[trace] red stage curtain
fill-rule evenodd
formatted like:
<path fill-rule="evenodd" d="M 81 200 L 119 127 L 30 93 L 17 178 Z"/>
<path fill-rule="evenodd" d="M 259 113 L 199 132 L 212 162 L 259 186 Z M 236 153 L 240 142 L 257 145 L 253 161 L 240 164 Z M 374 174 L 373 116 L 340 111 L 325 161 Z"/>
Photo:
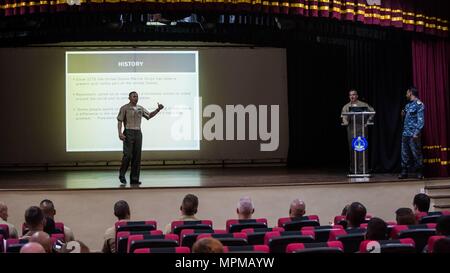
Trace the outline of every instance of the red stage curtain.
<path fill-rule="evenodd" d="M 439 176 L 444 177 L 449 176 L 450 172 L 449 151 L 450 153 L 450 115 L 449 74 L 450 52 L 450 42 L 441 40 L 433 40 L 429 41 L 413 40 L 412 44 L 413 66 L 413 75 L 414 83 L 419 91 L 419 96 L 425 105 L 425 121 L 423 141 L 425 169 L 427 176 Z"/>
<path fill-rule="evenodd" d="M 0 0 L 0 16 L 18 16 L 32 13 L 59 12 L 72 11 L 76 12 L 97 11 L 118 11 L 127 12 L 131 10 L 147 13 L 155 13 L 167 11 L 172 12 L 208 12 L 251 14 L 281 14 L 291 16 L 318 17 L 358 22 L 365 24 L 377 25 L 389 27 L 401 28 L 406 31 L 413 31 L 442 36 L 448 36 L 448 17 L 449 1 L 437 0 L 418 1 L 414 0 L 381 0 L 381 5 L 371 5 L 365 0 L 80 0 L 81 7 L 69 7 L 66 0 Z"/>

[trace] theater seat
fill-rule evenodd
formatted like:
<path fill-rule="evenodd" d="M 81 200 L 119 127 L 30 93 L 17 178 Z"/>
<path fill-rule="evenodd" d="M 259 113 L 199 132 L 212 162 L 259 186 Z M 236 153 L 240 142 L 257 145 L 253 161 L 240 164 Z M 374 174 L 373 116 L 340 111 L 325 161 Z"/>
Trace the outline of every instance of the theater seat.
<path fill-rule="evenodd" d="M 2 235 L 4 239 L 8 239 L 9 237 L 9 226 L 5 224 L 0 224 L 0 235 Z"/>
<path fill-rule="evenodd" d="M 427 251 L 428 253 L 432 253 L 434 249 L 434 245 L 436 242 L 437 241 L 441 239 L 446 238 L 446 236 L 436 235 L 434 236 L 430 236 L 428 240 L 427 247 Z"/>
<path fill-rule="evenodd" d="M 450 215 L 450 211 L 438 211 L 436 212 L 429 212 L 428 214 L 422 213 L 419 216 L 419 224 L 436 223 L 438 223 L 437 222 L 441 216 L 446 215 Z"/>
<path fill-rule="evenodd" d="M 134 235 L 163 235 L 163 232 L 160 230 L 146 230 L 144 231 L 121 231 L 116 233 L 116 252 L 119 253 L 127 253 L 129 236 Z"/>
<path fill-rule="evenodd" d="M 282 228 L 278 227 L 273 227 L 275 228 L 250 228 L 244 229 L 240 232 L 243 232 L 247 234 L 247 240 L 249 245 L 263 245 L 264 243 L 264 238 L 266 233 L 272 231 L 286 231 Z"/>
<path fill-rule="evenodd" d="M 211 230 L 191 229 L 183 229 L 181 232 L 179 237 L 181 242 L 181 246 L 192 248 L 193 245 L 197 239 L 197 238 L 200 234 L 207 233 L 226 233 L 226 231 L 222 231 L 216 232 L 215 230 L 209 229 Z"/>
<path fill-rule="evenodd" d="M 186 254 L 191 253 L 190 248 L 186 247 L 162 247 L 160 248 L 141 248 L 135 249 L 133 253 L 143 254 L 146 253 L 184 253 Z"/>
<path fill-rule="evenodd" d="M 128 241 L 128 249 L 127 253 L 133 253 L 135 249 L 142 248 L 146 248 L 169 247 L 175 247 L 179 246 L 179 239 L 178 235 L 173 234 L 159 235 L 144 235 L 133 235 L 129 236 Z"/>
<path fill-rule="evenodd" d="M 306 230 L 310 230 L 314 232 L 315 236 L 315 242 L 327 242 L 329 238 L 330 231 L 339 229 L 343 229 L 343 227 L 339 225 L 329 226 L 331 225 L 327 225 L 325 226 L 314 226 L 316 227 L 310 226 L 304 227 L 301 229 L 302 231 Z"/>
<path fill-rule="evenodd" d="M 244 229 L 253 228 L 267 228 L 267 219 L 265 218 L 259 218 L 255 219 L 230 219 L 226 221 L 226 229 L 229 233 L 238 232 L 239 232 Z"/>
<path fill-rule="evenodd" d="M 0 253 L 3 253 L 4 251 L 4 238 L 2 234 L 0 234 Z"/>
<path fill-rule="evenodd" d="M 269 245 L 270 253 L 285 253 L 287 245 L 291 243 L 309 243 L 314 242 L 314 231 L 285 231 L 283 232 L 275 231 L 265 233 L 265 245 Z"/>
<path fill-rule="evenodd" d="M 247 238 L 247 234 L 242 232 L 238 232 L 234 233 L 219 233 L 201 234 L 197 237 L 197 241 L 203 238 L 207 238 L 210 237 L 214 238 L 218 240 L 225 246 L 239 246 L 248 245 Z"/>
<path fill-rule="evenodd" d="M 338 241 L 329 241 L 331 242 L 313 243 L 292 243 L 286 246 L 286 253 L 343 253 L 344 249 L 344 247 L 342 243 Z"/>
<path fill-rule="evenodd" d="M 360 228 L 356 228 L 352 229 L 345 229 L 331 230 L 330 232 L 329 241 L 339 241 L 343 243 L 345 253 L 353 253 L 358 251 L 360 244 L 365 238 L 366 229 Z"/>
<path fill-rule="evenodd" d="M 269 247 L 265 245 L 247 245 L 243 246 L 224 246 L 224 253 L 269 253 Z"/>
<path fill-rule="evenodd" d="M 125 221 L 121 220 L 123 221 L 118 221 L 115 223 L 116 233 L 123 231 L 147 231 L 156 230 L 157 228 L 157 222 L 153 220 L 141 221 Z"/>
<path fill-rule="evenodd" d="M 28 243 L 30 241 L 27 239 L 7 239 L 5 242 L 5 252 L 8 253 L 19 253 L 22 246 Z"/>
<path fill-rule="evenodd" d="M 282 227 L 283 228 L 287 231 L 299 230 L 303 227 L 308 226 L 320 226 L 319 217 L 316 215 L 311 215 L 307 216 L 297 217 L 293 218 L 289 217 L 279 218 L 278 221 L 278 227 Z"/>
<path fill-rule="evenodd" d="M 413 239 L 409 238 L 403 238 L 405 239 L 391 240 L 381 240 L 377 241 L 371 240 L 366 240 L 361 243 L 359 249 L 359 253 L 416 253 L 415 243 Z"/>
<path fill-rule="evenodd" d="M 428 241 L 429 237 L 435 235 L 436 231 L 436 224 L 430 223 L 431 224 L 409 225 L 398 225 L 394 227 L 391 233 L 391 238 L 394 239 L 411 238 L 414 240 L 417 252 L 420 253 L 422 252 Z"/>
<path fill-rule="evenodd" d="M 196 220 L 192 221 L 173 221 L 171 224 L 171 233 L 175 234 L 180 235 L 182 230 L 187 229 L 208 230 L 213 230 L 213 224 L 211 220 Z"/>

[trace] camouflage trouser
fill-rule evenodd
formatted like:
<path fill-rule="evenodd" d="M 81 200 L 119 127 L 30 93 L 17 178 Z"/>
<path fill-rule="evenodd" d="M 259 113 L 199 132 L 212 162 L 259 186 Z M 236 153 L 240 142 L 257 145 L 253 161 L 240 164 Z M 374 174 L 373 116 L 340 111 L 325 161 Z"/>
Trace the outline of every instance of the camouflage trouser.
<path fill-rule="evenodd" d="M 423 161 L 422 148 L 421 143 L 420 136 L 416 138 L 404 136 L 402 136 L 401 151 L 401 163 L 402 171 L 407 171 L 410 167 L 414 167 L 415 171 L 422 171 L 423 165 Z M 411 165 L 411 161 L 413 161 Z"/>

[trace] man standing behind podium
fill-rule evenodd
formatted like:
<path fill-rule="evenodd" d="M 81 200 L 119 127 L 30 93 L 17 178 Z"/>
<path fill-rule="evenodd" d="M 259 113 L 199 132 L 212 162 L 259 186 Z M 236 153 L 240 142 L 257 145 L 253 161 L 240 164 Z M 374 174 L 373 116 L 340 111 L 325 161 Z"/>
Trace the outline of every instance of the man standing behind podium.
<path fill-rule="evenodd" d="M 422 172 L 423 166 L 423 160 L 421 142 L 421 131 L 424 125 L 424 105 L 418 98 L 418 90 L 414 87 L 412 87 L 407 90 L 406 96 L 409 102 L 406 105 L 401 114 L 404 116 L 404 123 L 402 135 L 401 150 L 401 164 L 402 170 L 399 176 L 400 179 L 404 179 L 408 177 L 409 162 L 412 156 L 413 162 L 413 166 L 415 169 L 417 178 L 422 180 L 423 176 Z"/>
<path fill-rule="evenodd" d="M 150 112 L 143 107 L 137 104 L 138 100 L 138 96 L 137 92 L 133 91 L 129 93 L 129 103 L 121 107 L 117 117 L 118 123 L 118 131 L 119 137 L 123 142 L 123 156 L 119 175 L 119 179 L 122 184 L 126 184 L 125 175 L 131 160 L 131 165 L 130 184 L 137 185 L 142 184 L 139 180 L 141 156 L 142 141 L 141 122 L 142 116 L 148 120 L 156 115 L 164 106 L 158 103 L 158 107 L 155 111 Z M 125 129 L 122 133 L 122 123 L 124 124 Z"/>
<path fill-rule="evenodd" d="M 350 107 L 367 107 L 368 111 L 375 112 L 375 110 L 368 104 L 362 101 L 358 100 L 358 94 L 356 90 L 352 89 L 349 92 L 349 96 L 350 102 L 343 106 L 341 113 L 350 112 Z M 347 134 L 350 156 L 353 152 L 352 144 L 353 138 L 355 134 L 354 133 L 353 119 L 351 117 L 341 114 L 342 121 L 342 125 L 347 126 Z M 363 165 L 362 158 L 362 153 L 358 153 L 361 157 L 358 161 L 358 166 L 355 172 L 355 164 L 354 160 L 350 160 L 350 173 L 357 173 L 362 173 Z M 361 126 L 356 126 L 356 136 L 362 136 L 362 130 Z M 369 124 L 374 119 L 372 114 L 367 121 Z M 360 125 L 360 122 L 358 123 L 359 118 L 358 117 L 356 123 Z M 367 161 L 367 152 L 365 155 Z"/>

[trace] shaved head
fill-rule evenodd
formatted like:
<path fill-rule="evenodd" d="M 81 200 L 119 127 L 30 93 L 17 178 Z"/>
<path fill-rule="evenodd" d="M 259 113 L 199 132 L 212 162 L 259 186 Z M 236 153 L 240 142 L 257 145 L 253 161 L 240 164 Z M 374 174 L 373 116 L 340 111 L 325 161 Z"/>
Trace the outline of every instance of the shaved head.
<path fill-rule="evenodd" d="M 289 211 L 290 217 L 300 217 L 304 215 L 306 207 L 305 202 L 297 198 L 292 201 L 290 205 L 290 209 Z"/>
<path fill-rule="evenodd" d="M 43 247 L 47 253 L 51 253 L 52 251 L 52 242 L 50 236 L 46 233 L 42 231 L 37 231 L 39 232 L 35 232 L 30 238 L 30 242 L 33 242 L 38 243 L 43 246 Z"/>
<path fill-rule="evenodd" d="M 32 242 L 26 244 L 20 249 L 20 253 L 46 253 L 45 248 L 44 250 L 43 246 L 38 243 Z"/>

